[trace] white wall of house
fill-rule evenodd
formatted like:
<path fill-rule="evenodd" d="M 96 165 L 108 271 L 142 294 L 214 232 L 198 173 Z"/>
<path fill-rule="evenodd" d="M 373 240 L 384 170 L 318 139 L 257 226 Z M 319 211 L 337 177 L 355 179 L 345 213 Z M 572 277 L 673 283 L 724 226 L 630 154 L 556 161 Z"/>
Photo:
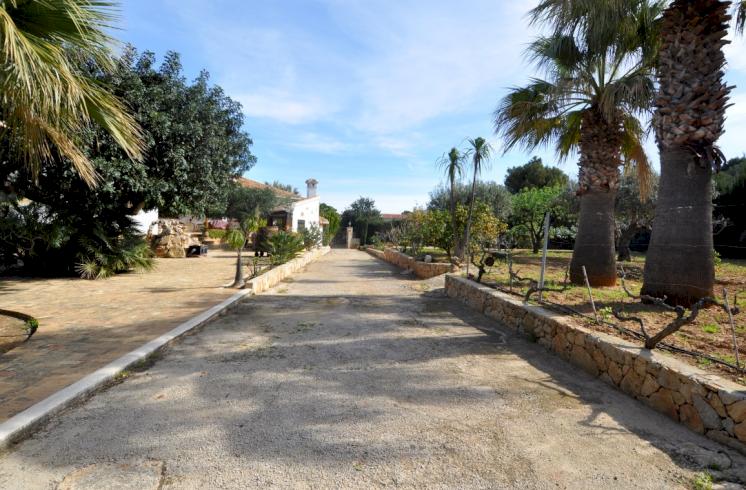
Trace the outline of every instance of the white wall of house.
<path fill-rule="evenodd" d="M 320 227 L 319 220 L 319 209 L 320 201 L 318 196 L 299 201 L 293 202 L 292 217 L 292 226 L 291 230 L 295 232 L 299 231 L 299 222 L 303 220 L 305 228 L 308 228 L 313 225 Z"/>
<path fill-rule="evenodd" d="M 136 227 L 140 233 L 145 234 L 148 232 L 148 229 L 152 223 L 156 222 L 156 224 L 152 230 L 154 234 L 158 234 L 157 222 L 159 218 L 158 209 L 148 210 L 149 211 L 141 210 L 135 215 L 130 217 L 134 222 Z"/>

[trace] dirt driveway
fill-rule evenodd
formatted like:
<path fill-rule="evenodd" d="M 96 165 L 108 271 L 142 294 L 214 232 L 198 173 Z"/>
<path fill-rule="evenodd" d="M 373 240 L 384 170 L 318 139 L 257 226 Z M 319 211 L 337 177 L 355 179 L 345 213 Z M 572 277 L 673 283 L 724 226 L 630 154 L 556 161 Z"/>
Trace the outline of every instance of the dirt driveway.
<path fill-rule="evenodd" d="M 417 281 L 361 252 L 336 250 L 268 294 L 246 300 L 232 312 L 174 346 L 156 364 L 58 417 L 44 430 L 0 458 L 0 488 L 106 488 L 105 483 L 144 488 L 255 488 L 259 487 L 328 488 L 395 487 L 464 488 L 689 488 L 704 464 L 735 473 L 746 464 L 742 458 L 672 422 L 532 344 L 500 329 L 499 325 L 442 296 L 437 280 Z"/>

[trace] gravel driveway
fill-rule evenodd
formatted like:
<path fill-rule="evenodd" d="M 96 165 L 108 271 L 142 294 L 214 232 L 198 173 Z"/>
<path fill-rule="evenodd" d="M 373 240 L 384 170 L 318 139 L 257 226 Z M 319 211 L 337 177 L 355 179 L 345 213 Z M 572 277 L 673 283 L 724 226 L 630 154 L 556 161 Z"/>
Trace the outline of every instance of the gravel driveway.
<path fill-rule="evenodd" d="M 540 347 L 500 329 L 497 324 L 442 296 L 442 278 L 419 282 L 362 252 L 335 250 L 271 292 L 245 301 L 235 310 L 171 347 L 156 364 L 58 417 L 44 429 L 0 458 L 0 489 L 71 488 L 246 488 L 267 487 L 318 488 L 403 487 L 460 488 L 688 488 L 703 465 L 716 465 L 734 474 L 746 465 L 744 459 L 687 430 L 551 355 Z"/>

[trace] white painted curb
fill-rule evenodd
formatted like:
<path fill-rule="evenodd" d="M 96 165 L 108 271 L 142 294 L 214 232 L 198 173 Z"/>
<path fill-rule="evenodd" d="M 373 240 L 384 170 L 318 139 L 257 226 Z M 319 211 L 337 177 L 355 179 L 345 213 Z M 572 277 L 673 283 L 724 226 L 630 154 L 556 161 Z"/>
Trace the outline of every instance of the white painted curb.
<path fill-rule="evenodd" d="M 117 375 L 133 365 L 144 360 L 150 355 L 180 336 L 208 322 L 234 306 L 244 298 L 253 294 L 251 290 L 242 290 L 227 299 L 185 322 L 164 334 L 119 358 L 12 417 L 0 425 L 0 450 L 8 449 L 12 444 L 34 431 L 56 414 L 76 402 L 83 399 L 98 389 L 114 380 Z"/>

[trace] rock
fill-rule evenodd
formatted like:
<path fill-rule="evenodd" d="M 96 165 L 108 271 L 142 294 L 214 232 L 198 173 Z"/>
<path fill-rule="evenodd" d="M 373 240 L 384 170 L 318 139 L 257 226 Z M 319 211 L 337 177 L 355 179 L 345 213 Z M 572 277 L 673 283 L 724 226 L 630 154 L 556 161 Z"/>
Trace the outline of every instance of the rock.
<path fill-rule="evenodd" d="M 642 357 L 637 357 L 634 362 L 634 369 L 637 373 L 639 375 L 644 378 L 646 376 L 647 372 L 647 361 Z"/>
<path fill-rule="evenodd" d="M 666 388 L 662 388 L 647 398 L 647 403 L 656 410 L 675 420 L 679 420 L 677 407 L 673 399 L 671 390 Z"/>
<path fill-rule="evenodd" d="M 735 393 L 720 389 L 718 392 L 719 397 L 725 405 L 730 405 L 742 401 L 746 401 L 746 395 L 741 391 Z"/>
<path fill-rule="evenodd" d="M 700 417 L 695 408 L 692 405 L 687 404 L 680 406 L 679 411 L 680 421 L 690 429 L 697 433 L 704 434 L 704 426 Z"/>
<path fill-rule="evenodd" d="M 733 428 L 733 432 L 736 438 L 742 442 L 746 442 L 746 421 L 745 421 L 738 424 Z"/>
<path fill-rule="evenodd" d="M 424 260 L 425 263 L 432 263 L 433 261 L 433 259 L 431 255 L 425 255 Z"/>
<path fill-rule="evenodd" d="M 611 361 L 609 364 L 608 371 L 607 371 L 610 377 L 615 385 L 619 385 L 622 379 L 622 372 L 620 366 L 615 362 Z"/>
<path fill-rule="evenodd" d="M 670 370 L 665 368 L 660 371 L 658 378 L 658 383 L 662 386 L 671 390 L 678 391 L 680 386 L 680 383 L 678 375 Z"/>
<path fill-rule="evenodd" d="M 592 357 L 596 364 L 599 371 L 603 372 L 607 370 L 606 358 L 603 354 L 598 348 L 594 348 L 592 352 Z"/>
<path fill-rule="evenodd" d="M 734 422 L 731 418 L 727 417 L 722 420 L 723 429 L 731 435 L 735 435 L 734 428 L 735 430 L 735 424 Z"/>
<path fill-rule="evenodd" d="M 155 252 L 158 257 L 173 258 L 181 258 L 186 257 L 186 250 L 189 246 L 199 244 L 187 232 L 184 224 L 177 220 L 158 220 L 158 227 L 162 232 L 154 238 L 152 242 Z"/>
<path fill-rule="evenodd" d="M 702 421 L 705 428 L 710 429 L 721 429 L 721 419 L 717 412 L 713 409 L 707 401 L 699 395 L 693 395 L 693 403 Z"/>
<path fill-rule="evenodd" d="M 730 457 L 725 453 L 715 451 L 705 448 L 693 443 L 684 443 L 679 445 L 677 451 L 679 455 L 690 461 L 699 467 L 704 468 L 718 470 L 724 470 L 730 468 L 732 464 Z"/>
<path fill-rule="evenodd" d="M 572 350 L 570 356 L 571 361 L 593 376 L 597 376 L 599 373 L 596 363 L 584 348 L 578 345 L 575 345 Z"/>
<path fill-rule="evenodd" d="M 647 374 L 641 388 L 641 395 L 647 397 L 651 395 L 657 391 L 660 387 L 656 380 L 651 375 Z"/>
<path fill-rule="evenodd" d="M 629 370 L 622 380 L 620 384 L 620 388 L 626 393 L 632 396 L 638 396 L 643 382 L 643 378 L 637 374 L 634 370 Z"/>
<path fill-rule="evenodd" d="M 726 410 L 720 399 L 716 393 L 712 392 L 707 397 L 709 403 L 718 414 L 722 418 L 727 416 Z"/>
<path fill-rule="evenodd" d="M 727 413 L 736 423 L 746 421 L 746 400 L 743 400 L 730 405 L 727 408 Z"/>

